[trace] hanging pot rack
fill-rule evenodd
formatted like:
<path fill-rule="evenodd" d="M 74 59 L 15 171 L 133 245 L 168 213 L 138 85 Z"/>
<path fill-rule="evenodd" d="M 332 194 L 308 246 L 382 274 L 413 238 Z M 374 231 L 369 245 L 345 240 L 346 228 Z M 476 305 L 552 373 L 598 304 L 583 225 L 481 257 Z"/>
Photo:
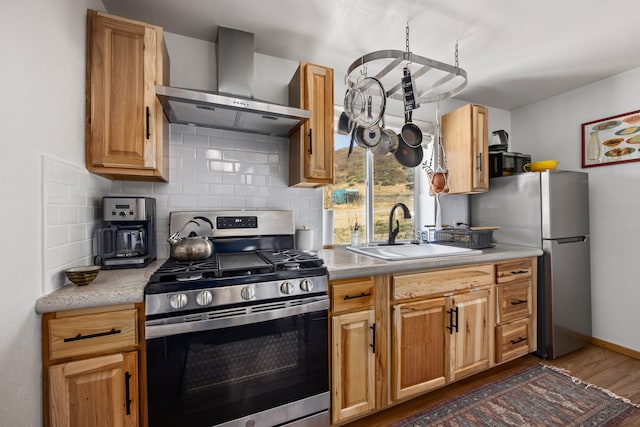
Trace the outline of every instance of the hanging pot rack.
<path fill-rule="evenodd" d="M 418 103 L 427 103 L 443 101 L 460 93 L 467 86 L 467 72 L 458 65 L 458 43 L 455 47 L 455 65 L 451 65 L 412 53 L 409 48 L 409 27 L 407 23 L 406 32 L 406 50 L 381 50 L 365 54 L 353 62 L 349 67 L 345 78 L 348 87 L 354 87 L 363 76 L 367 76 L 369 71 L 375 72 L 370 75 L 381 81 L 389 81 L 393 84 L 384 84 L 384 88 L 391 87 L 386 92 L 387 98 L 403 101 L 401 78 L 405 67 L 413 67 L 411 74 L 419 89 L 417 99 Z"/>

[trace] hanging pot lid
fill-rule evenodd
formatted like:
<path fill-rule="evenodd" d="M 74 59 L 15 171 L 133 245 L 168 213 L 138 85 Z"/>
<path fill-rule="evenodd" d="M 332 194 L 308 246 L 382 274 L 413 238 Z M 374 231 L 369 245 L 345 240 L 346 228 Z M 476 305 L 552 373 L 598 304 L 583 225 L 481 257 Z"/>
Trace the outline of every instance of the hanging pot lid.
<path fill-rule="evenodd" d="M 384 115 L 386 107 L 386 96 L 384 88 L 379 80 L 373 77 L 365 77 L 357 83 L 354 92 L 360 95 L 352 95 L 350 110 L 355 117 L 349 117 L 359 125 L 365 127 L 370 127 L 376 125 L 380 122 Z"/>

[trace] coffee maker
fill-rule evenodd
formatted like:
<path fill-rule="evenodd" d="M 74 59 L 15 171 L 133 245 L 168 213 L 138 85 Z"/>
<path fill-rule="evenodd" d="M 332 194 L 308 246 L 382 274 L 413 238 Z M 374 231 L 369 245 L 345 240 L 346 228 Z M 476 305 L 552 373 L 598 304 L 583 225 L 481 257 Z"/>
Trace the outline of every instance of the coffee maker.
<path fill-rule="evenodd" d="M 102 269 L 133 268 L 143 268 L 156 259 L 156 249 L 154 240 L 155 230 L 155 199 L 146 197 L 127 197 L 105 196 L 102 200 L 104 226 L 97 230 L 97 255 L 95 259 L 97 265 L 102 265 Z"/>

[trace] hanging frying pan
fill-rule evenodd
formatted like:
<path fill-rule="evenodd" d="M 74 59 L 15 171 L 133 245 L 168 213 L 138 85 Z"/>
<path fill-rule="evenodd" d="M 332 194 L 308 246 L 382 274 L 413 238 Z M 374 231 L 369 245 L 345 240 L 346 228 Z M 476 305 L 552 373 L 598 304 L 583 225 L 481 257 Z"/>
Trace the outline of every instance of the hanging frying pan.
<path fill-rule="evenodd" d="M 401 130 L 401 136 L 407 145 L 413 148 L 421 146 L 423 136 L 422 132 L 418 126 L 412 123 L 412 112 L 405 112 L 405 123 Z"/>
<path fill-rule="evenodd" d="M 400 135 L 398 138 L 398 147 L 394 153 L 395 158 L 402 166 L 409 167 L 416 167 L 422 162 L 423 158 L 423 150 L 421 146 L 413 147 L 409 146 L 403 138 Z"/>

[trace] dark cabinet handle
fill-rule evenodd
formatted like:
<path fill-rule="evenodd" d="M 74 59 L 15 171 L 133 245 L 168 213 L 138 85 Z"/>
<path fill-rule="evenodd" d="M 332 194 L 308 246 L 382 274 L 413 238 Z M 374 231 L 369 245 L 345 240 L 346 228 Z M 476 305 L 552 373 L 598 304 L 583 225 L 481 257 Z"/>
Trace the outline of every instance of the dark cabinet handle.
<path fill-rule="evenodd" d="M 372 293 L 365 293 L 363 292 L 359 295 L 352 296 L 348 295 L 347 295 L 342 298 L 345 300 L 357 299 L 359 298 L 368 297 L 372 295 Z"/>
<path fill-rule="evenodd" d="M 86 335 L 79 334 L 74 337 L 66 338 L 62 341 L 65 342 L 70 342 L 99 337 L 111 335 L 118 334 L 122 332 L 121 330 L 117 330 L 113 328 L 109 331 L 92 334 Z"/>
<path fill-rule="evenodd" d="M 376 351 L 375 347 L 376 331 L 375 324 L 370 325 L 370 329 L 372 329 L 372 344 L 370 344 L 370 347 L 372 348 L 372 352 L 374 355 Z"/>
<path fill-rule="evenodd" d="M 522 274 L 526 274 L 530 271 L 526 270 L 518 270 L 514 271 L 511 271 L 511 274 L 514 275 Z"/>
<path fill-rule="evenodd" d="M 309 132 L 309 155 L 313 155 L 313 148 L 312 133 L 312 129 L 310 129 Z"/>
<path fill-rule="evenodd" d="M 454 328 L 456 333 L 458 332 L 458 307 L 454 308 L 447 311 L 449 315 L 449 326 L 445 327 L 449 330 L 451 336 L 454 332 Z M 455 315 L 455 319 L 454 321 L 454 317 Z"/>
<path fill-rule="evenodd" d="M 148 106 L 146 108 L 146 139 L 148 140 L 150 137 L 150 110 Z"/>
<path fill-rule="evenodd" d="M 511 340 L 511 344 L 513 344 L 514 345 L 527 340 L 526 338 L 521 337 L 515 340 Z"/>
<path fill-rule="evenodd" d="M 125 373 L 125 389 L 126 411 L 126 415 L 130 415 L 131 411 L 131 407 L 132 401 L 130 394 L 130 381 L 132 377 L 132 376 L 127 370 Z"/>
<path fill-rule="evenodd" d="M 483 160 L 482 162 L 483 157 L 483 153 L 478 153 L 477 157 L 478 159 L 478 164 L 477 168 L 481 173 L 483 169 Z"/>
<path fill-rule="evenodd" d="M 513 305 L 517 305 L 524 304 L 528 302 L 528 300 L 519 300 L 515 301 L 512 301 L 511 304 Z"/>

